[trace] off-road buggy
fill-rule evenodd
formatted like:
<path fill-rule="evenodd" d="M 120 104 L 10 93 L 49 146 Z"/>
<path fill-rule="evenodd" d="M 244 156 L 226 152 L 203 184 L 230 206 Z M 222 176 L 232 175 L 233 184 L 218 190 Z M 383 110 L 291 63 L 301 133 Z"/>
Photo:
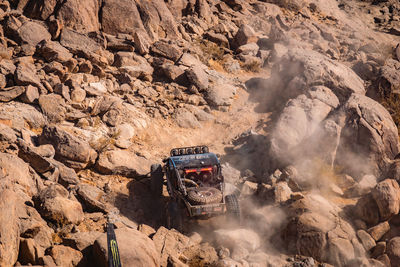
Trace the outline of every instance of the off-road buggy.
<path fill-rule="evenodd" d="M 218 158 L 214 153 L 210 153 L 208 147 L 204 146 L 193 147 L 175 148 L 170 151 L 170 157 L 163 160 L 164 166 L 157 164 L 151 165 L 151 189 L 154 197 L 161 197 L 163 188 L 164 181 L 166 181 L 167 188 L 170 198 L 166 209 L 167 227 L 176 229 L 182 232 L 183 222 L 185 218 L 205 218 L 225 214 L 240 222 L 240 210 L 237 198 L 235 194 L 225 195 L 224 190 L 225 189 L 224 178 L 221 172 L 221 166 Z"/>

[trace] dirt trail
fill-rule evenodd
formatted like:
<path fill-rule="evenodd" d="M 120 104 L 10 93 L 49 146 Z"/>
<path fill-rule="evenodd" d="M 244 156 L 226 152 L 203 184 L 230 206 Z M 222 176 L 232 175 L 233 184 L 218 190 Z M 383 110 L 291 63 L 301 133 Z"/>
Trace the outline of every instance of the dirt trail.
<path fill-rule="evenodd" d="M 192 128 L 186 129 L 178 127 L 173 120 L 157 120 L 145 130 L 141 132 L 135 141 L 135 145 L 133 149 L 137 151 L 146 151 L 150 154 L 152 158 L 159 160 L 168 155 L 171 148 L 178 147 L 201 145 L 205 145 L 209 146 L 210 150 L 221 155 L 225 154 L 225 147 L 236 137 L 247 130 L 254 129 L 261 123 L 269 120 L 269 113 L 260 113 L 254 110 L 258 104 L 249 100 L 250 94 L 243 88 L 239 87 L 234 101 L 228 112 L 223 112 L 212 109 L 211 114 L 215 116 L 215 120 L 208 122 L 203 122 L 201 128 Z M 260 73 L 257 75 L 250 75 L 245 73 L 238 77 L 243 83 L 247 80 L 253 77 L 261 77 L 265 78 L 269 73 Z"/>

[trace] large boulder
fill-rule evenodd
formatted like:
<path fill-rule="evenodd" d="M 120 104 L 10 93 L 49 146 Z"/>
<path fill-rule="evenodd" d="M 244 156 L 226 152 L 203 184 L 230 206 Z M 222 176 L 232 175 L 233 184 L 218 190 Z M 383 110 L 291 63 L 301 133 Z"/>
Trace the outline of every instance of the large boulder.
<path fill-rule="evenodd" d="M 100 154 L 98 160 L 96 164 L 96 170 L 103 174 L 118 174 L 123 175 L 129 177 L 134 177 L 146 174 L 149 170 L 150 162 L 146 159 L 126 150 L 109 150 L 111 151 L 106 151 Z"/>
<path fill-rule="evenodd" d="M 182 234 L 175 230 L 169 230 L 164 227 L 160 227 L 157 231 L 152 238 L 154 242 L 156 249 L 160 256 L 160 262 L 161 266 L 167 266 L 167 261 L 169 257 L 179 257 L 186 249 L 192 245 L 190 238 Z"/>
<path fill-rule="evenodd" d="M 166 1 L 158 0 L 149 1 L 145 0 L 135 0 L 138 10 L 139 8 L 140 18 L 147 18 L 142 20 L 143 24 L 148 33 L 151 38 L 155 40 L 159 38 L 165 38 L 167 37 L 173 39 L 180 36 L 174 16 L 172 15 L 165 2 Z"/>
<path fill-rule="evenodd" d="M 0 119 L 3 123 L 12 127 L 16 129 L 21 129 L 25 128 L 27 123 L 34 129 L 39 129 L 45 125 L 46 121 L 42 113 L 35 108 L 31 105 L 26 104 L 18 102 L 11 102 L 9 103 L 3 103 L 0 107 Z"/>
<path fill-rule="evenodd" d="M 49 94 L 47 95 L 41 95 L 39 98 L 39 104 L 41 109 L 43 113 L 47 118 L 49 122 L 58 123 L 56 122 L 61 122 L 65 119 L 66 113 L 66 105 L 65 101 L 61 95 L 55 94 Z"/>
<path fill-rule="evenodd" d="M 19 220 L 17 210 L 19 201 L 21 201 L 18 197 L 16 193 L 9 189 L 0 191 L 0 208 L 2 212 L 0 214 L 0 266 L 14 266 L 18 258 L 19 245 L 20 241 L 20 237 Z"/>
<path fill-rule="evenodd" d="M 99 17 L 98 17 L 100 6 L 100 2 L 96 0 L 72 0 L 64 2 L 58 12 L 58 17 L 62 22 L 64 26 L 71 28 L 79 32 L 85 33 L 98 31 L 100 27 L 99 22 Z"/>
<path fill-rule="evenodd" d="M 140 14 L 136 5 L 135 1 L 127 0 L 104 0 L 103 4 L 101 16 L 101 22 L 104 32 L 115 35 L 119 33 L 130 33 L 132 34 L 137 31 L 146 32 L 142 22 Z"/>
<path fill-rule="evenodd" d="M 381 220 L 388 220 L 393 216 L 399 214 L 400 202 L 400 192 L 399 185 L 396 180 L 391 179 L 387 179 L 377 184 L 375 188 L 371 191 L 372 195 L 378 206 Z"/>
<path fill-rule="evenodd" d="M 348 173 L 354 177 L 360 177 L 364 174 L 373 174 L 377 177 L 381 177 L 382 173 L 386 172 L 389 166 L 389 160 L 393 159 L 399 152 L 399 141 L 397 128 L 387 110 L 377 102 L 363 95 L 354 94 L 349 99 L 343 108 L 346 115 L 346 120 L 341 135 L 340 143 L 337 154 L 336 163 L 344 168 Z"/>
<path fill-rule="evenodd" d="M 346 101 L 351 94 L 365 94 L 365 90 L 363 80 L 353 71 L 350 68 L 319 53 L 311 50 L 306 50 L 292 47 L 288 47 L 288 52 L 281 57 L 273 67 L 274 71 L 269 79 L 265 80 L 251 80 L 247 83 L 248 87 L 263 91 L 268 89 L 268 94 L 253 94 L 256 99 L 271 107 L 278 106 L 285 104 L 288 99 L 294 98 L 308 90 L 312 86 L 323 85 L 330 89 L 339 99 L 341 103 Z"/>
<path fill-rule="evenodd" d="M 390 259 L 390 262 L 392 266 L 399 266 L 400 264 L 400 237 L 395 237 L 391 239 L 387 244 L 386 252 Z"/>
<path fill-rule="evenodd" d="M 50 144 L 54 146 L 55 152 L 55 158 L 59 160 L 69 167 L 76 169 L 80 169 L 84 168 L 89 164 L 93 164 L 97 156 L 96 151 L 91 148 L 88 143 L 84 141 L 79 139 L 66 131 L 57 126 L 45 126 L 39 138 L 40 144 Z"/>
<path fill-rule="evenodd" d="M 134 229 L 128 228 L 115 229 L 116 239 L 117 239 L 121 263 L 124 266 L 153 267 L 160 266 L 160 255 L 151 239 L 144 234 Z M 107 235 L 103 234 L 95 241 L 94 248 L 94 253 L 97 264 L 97 266 L 108 266 L 108 250 Z"/>
<path fill-rule="evenodd" d="M 301 199 L 296 201 L 291 204 L 289 208 L 296 215 L 290 221 L 286 229 L 285 240 L 289 250 L 294 253 L 306 256 L 310 256 L 319 261 L 324 261 L 337 266 L 344 266 L 355 257 L 363 257 L 365 252 L 363 247 L 357 239 L 355 231 L 349 223 L 342 218 L 338 219 L 341 209 L 329 202 L 321 196 L 315 195 L 309 195 Z"/>
<path fill-rule="evenodd" d="M 62 63 L 66 62 L 71 59 L 73 55 L 66 48 L 62 46 L 57 42 L 55 42 L 47 40 L 44 40 L 38 44 L 37 48 L 37 52 L 49 62 L 53 61 L 57 61 Z"/>
<path fill-rule="evenodd" d="M 80 203 L 74 199 L 69 196 L 69 192 L 65 188 L 58 184 L 53 184 L 40 192 L 39 199 L 40 202 L 39 207 L 40 212 L 42 216 L 52 221 L 61 225 L 68 224 L 79 224 L 83 220 L 84 216 L 82 207 Z"/>
<path fill-rule="evenodd" d="M 28 200 L 32 197 L 37 195 L 39 190 L 42 185 L 40 179 L 29 166 L 28 164 L 23 161 L 23 160 L 12 154 L 0 153 L 0 169 L 4 170 L 4 175 L 0 179 L 0 190 L 8 188 L 13 188 L 13 191 L 17 193 L 26 200 Z"/>
<path fill-rule="evenodd" d="M 306 95 L 301 95 L 294 99 L 289 101 L 278 119 L 274 130 L 271 136 L 271 152 L 273 156 L 283 164 L 293 163 L 294 160 L 298 158 L 299 153 L 303 155 L 302 160 L 305 156 L 314 157 L 313 152 L 317 152 L 319 144 L 325 141 L 331 135 L 334 142 L 339 133 L 338 126 L 333 122 L 329 123 L 332 125 L 325 124 L 326 128 L 321 122 L 327 117 L 329 113 L 339 105 L 339 101 L 335 94 L 329 88 L 322 86 L 312 87 Z M 314 149 L 310 149 L 311 144 L 317 144 Z M 336 146 L 332 146 L 331 150 L 335 150 Z"/>
<path fill-rule="evenodd" d="M 51 36 L 47 29 L 41 23 L 33 21 L 27 21 L 17 30 L 18 34 L 18 39 L 20 40 L 21 44 L 28 44 L 34 47 L 41 41 L 44 40 L 50 40 Z"/>
<path fill-rule="evenodd" d="M 50 251 L 50 255 L 53 259 L 56 265 L 59 266 L 71 267 L 78 266 L 78 265 L 81 261 L 83 257 L 82 253 L 81 252 L 69 247 L 62 245 L 56 245 L 52 247 Z"/>

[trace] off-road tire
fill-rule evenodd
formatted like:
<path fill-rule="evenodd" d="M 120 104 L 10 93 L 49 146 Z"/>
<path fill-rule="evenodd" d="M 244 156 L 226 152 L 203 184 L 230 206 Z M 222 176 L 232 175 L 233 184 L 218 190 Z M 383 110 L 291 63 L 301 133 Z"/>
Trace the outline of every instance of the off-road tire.
<path fill-rule="evenodd" d="M 238 224 L 240 224 L 241 218 L 241 212 L 237 196 L 233 194 L 225 196 L 225 200 L 227 211 L 226 215 L 230 218 L 229 219 L 235 220 Z"/>
<path fill-rule="evenodd" d="M 177 202 L 173 201 L 169 201 L 167 205 L 167 207 L 166 214 L 167 214 L 166 218 L 167 220 L 166 225 L 168 229 L 175 229 L 180 232 L 184 231 L 183 230 L 183 212 L 180 208 L 179 204 Z"/>
<path fill-rule="evenodd" d="M 154 164 L 152 165 L 151 166 L 151 191 L 153 196 L 156 197 L 160 197 L 162 196 L 163 184 L 163 173 L 162 168 L 160 164 Z"/>
<path fill-rule="evenodd" d="M 200 205 L 217 203 L 221 202 L 222 198 L 222 194 L 221 191 L 215 188 L 211 187 L 196 187 L 194 188 L 188 189 L 188 194 L 187 196 L 189 200 L 192 204 L 200 204 Z"/>

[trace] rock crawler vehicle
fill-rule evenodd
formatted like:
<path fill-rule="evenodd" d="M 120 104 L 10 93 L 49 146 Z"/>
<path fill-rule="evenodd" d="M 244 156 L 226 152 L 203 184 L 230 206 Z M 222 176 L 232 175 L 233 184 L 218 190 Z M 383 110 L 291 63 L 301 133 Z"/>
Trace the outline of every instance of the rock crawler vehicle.
<path fill-rule="evenodd" d="M 162 197 L 163 183 L 166 183 L 168 193 L 170 197 L 166 209 L 167 227 L 176 229 L 182 232 L 183 224 L 185 218 L 208 218 L 214 216 L 225 214 L 240 222 L 240 209 L 236 194 L 225 195 L 225 187 L 224 178 L 222 175 L 220 162 L 216 154 L 210 153 L 208 147 L 204 146 L 193 147 L 175 148 L 170 151 L 170 157 L 163 160 L 163 165 L 154 163 L 151 167 L 151 189 L 154 197 Z"/>

